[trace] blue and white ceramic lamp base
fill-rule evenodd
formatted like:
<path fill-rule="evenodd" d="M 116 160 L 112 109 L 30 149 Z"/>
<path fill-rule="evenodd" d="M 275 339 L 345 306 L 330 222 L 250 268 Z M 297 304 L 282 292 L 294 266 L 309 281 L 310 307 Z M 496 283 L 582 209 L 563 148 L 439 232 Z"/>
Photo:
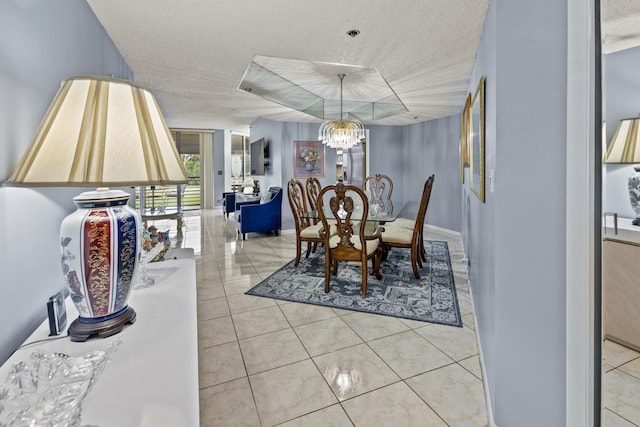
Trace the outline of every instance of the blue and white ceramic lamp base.
<path fill-rule="evenodd" d="M 141 245 L 141 219 L 139 214 L 127 205 L 129 194 L 120 190 L 98 190 L 83 193 L 73 199 L 78 209 L 65 218 L 61 225 L 61 256 L 63 274 L 69 288 L 70 297 L 78 310 L 79 316 L 69 327 L 69 334 L 72 341 L 84 341 L 93 336 L 106 337 L 119 332 L 128 324 L 135 322 L 136 313 L 127 303 L 136 275 Z"/>

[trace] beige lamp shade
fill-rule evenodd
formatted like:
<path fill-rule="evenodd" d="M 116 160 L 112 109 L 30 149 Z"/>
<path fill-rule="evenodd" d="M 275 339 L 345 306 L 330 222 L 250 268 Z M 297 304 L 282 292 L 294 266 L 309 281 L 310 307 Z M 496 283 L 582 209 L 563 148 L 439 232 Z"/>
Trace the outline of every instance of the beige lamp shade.
<path fill-rule="evenodd" d="M 129 82 L 101 77 L 74 77 L 63 82 L 40 125 L 31 144 L 8 182 L 12 185 L 29 186 L 129 186 L 167 184 L 181 184 L 187 182 L 183 166 L 173 140 L 155 99 L 150 92 Z M 84 341 L 94 336 L 106 337 L 117 333 L 136 320 L 135 310 L 126 303 L 137 277 L 142 235 L 140 214 L 126 204 L 130 196 L 125 191 L 102 189 L 86 192 L 74 198 L 77 209 L 63 220 L 60 233 L 60 244 L 63 274 L 79 316 L 70 325 L 67 332 L 72 341 Z"/>
<path fill-rule="evenodd" d="M 613 163 L 622 164 L 635 164 L 640 163 L 640 148 L 639 131 L 640 118 L 630 118 L 621 120 L 605 156 L 604 162 L 609 164 Z M 629 178 L 627 188 L 632 208 L 636 214 L 636 218 L 632 222 L 633 225 L 640 226 L 640 166 L 636 165 L 633 172 Z"/>
<path fill-rule="evenodd" d="M 63 82 L 39 127 L 31 144 L 7 184 L 19 186 L 125 186 L 179 184 L 187 182 L 184 168 L 169 130 L 153 95 L 148 91 L 129 82 L 106 77 L 74 77 Z"/>
<path fill-rule="evenodd" d="M 640 134 L 639 132 L 640 118 L 631 118 L 621 120 L 610 144 L 606 152 L 604 162 L 607 163 L 630 164 L 640 163 Z"/>

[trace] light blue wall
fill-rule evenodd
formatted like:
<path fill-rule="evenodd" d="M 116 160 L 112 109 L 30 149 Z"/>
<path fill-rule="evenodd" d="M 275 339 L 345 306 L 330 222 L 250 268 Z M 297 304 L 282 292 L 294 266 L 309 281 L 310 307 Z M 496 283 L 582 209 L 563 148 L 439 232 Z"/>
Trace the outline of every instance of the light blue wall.
<path fill-rule="evenodd" d="M 394 181 L 394 190 L 402 193 L 406 201 L 411 203 L 404 212 L 408 215 L 414 214 L 423 185 L 429 175 L 435 174 L 436 178 L 426 221 L 428 224 L 459 231 L 461 222 L 460 191 L 458 169 L 458 140 L 460 132 L 460 120 L 459 115 L 447 118 L 405 126 L 370 126 L 370 173 L 381 173 L 389 175 Z M 264 137 L 271 143 L 272 168 L 264 177 L 260 177 L 261 187 L 275 185 L 281 186 L 285 189 L 294 172 L 293 141 L 304 141 L 317 140 L 319 124 L 309 123 L 286 123 L 273 121 L 266 119 L 258 119 L 251 125 L 251 140 Z M 323 186 L 335 183 L 335 149 L 326 148 L 325 176 L 319 178 Z M 283 229 L 291 229 L 295 227 L 285 192 L 283 203 Z"/>
<path fill-rule="evenodd" d="M 565 275 L 566 189 L 567 4 L 561 1 L 496 0 L 491 2 L 469 89 L 474 92 L 480 76 L 486 76 L 486 107 L 487 175 L 495 170 L 495 191 L 488 186 L 484 205 L 465 185 L 463 189 L 463 232 L 470 262 L 470 277 L 495 423 L 500 426 L 563 426 L 565 422 L 565 354 L 566 298 Z"/>
<path fill-rule="evenodd" d="M 284 177 L 289 176 L 293 170 L 293 152 L 291 148 L 293 144 L 286 145 L 281 142 L 289 139 L 288 134 L 292 132 L 288 123 L 283 123 L 265 119 L 258 119 L 251 125 L 250 132 L 250 140 L 253 141 L 264 137 L 267 142 L 269 149 L 269 166 L 265 171 L 265 175 L 257 177 L 260 182 L 261 189 L 265 190 L 271 187 L 282 187 L 286 193 L 286 181 Z M 293 223 L 291 217 L 291 226 L 285 227 L 285 215 L 289 211 L 287 198 L 285 192 L 283 199 L 283 229 L 293 228 Z M 307 140 L 308 136 L 304 131 L 300 131 L 300 136 L 295 138 Z"/>
<path fill-rule="evenodd" d="M 398 191 L 404 194 L 405 187 L 406 159 L 407 144 L 404 133 L 404 127 L 400 126 L 389 126 L 373 125 L 368 127 L 370 131 L 369 154 L 370 174 L 380 173 L 385 174 L 392 178 L 394 182 L 394 193 Z M 421 194 L 422 188 L 420 187 L 417 194 Z"/>
<path fill-rule="evenodd" d="M 477 196 L 469 188 L 469 168 L 465 168 L 465 183 L 462 187 L 462 223 L 461 228 L 464 247 L 469 264 L 469 276 L 476 313 L 485 369 L 487 376 L 486 380 L 492 402 L 495 397 L 496 354 L 495 308 L 495 203 L 494 194 L 487 185 L 485 196 L 485 204 L 481 203 Z M 485 97 L 485 170 L 495 170 L 496 129 L 496 8 L 493 3 L 488 10 L 485 25 L 468 91 L 473 95 L 476 91 L 478 82 L 481 76 L 486 76 Z"/>
<path fill-rule="evenodd" d="M 85 1 L 75 0 L 38 0 L 20 1 L 0 1 L 0 121 L 0 181 L 4 182 L 10 175 L 32 139 L 41 120 L 63 79 L 77 75 L 105 75 L 110 72 L 116 77 L 131 79 L 133 75 Z M 0 364 L 46 318 L 46 302 L 48 297 L 64 287 L 59 258 L 59 227 L 62 219 L 74 209 L 72 198 L 83 189 L 33 189 L 1 187 L 0 192 L 0 234 L 2 241 L 0 248 L 0 325 Z"/>
<path fill-rule="evenodd" d="M 418 198 L 421 193 L 424 183 L 429 176 L 434 174 L 435 178 L 425 221 L 428 224 L 451 230 L 461 231 L 461 194 L 458 151 L 461 128 L 460 114 L 431 121 L 414 124 L 403 128 L 403 138 L 405 146 L 403 152 L 403 159 L 398 172 L 404 171 L 405 180 L 403 184 L 405 200 L 413 201 L 417 212 Z"/>
<path fill-rule="evenodd" d="M 272 186 L 278 186 L 283 188 L 282 229 L 293 229 L 295 226 L 287 197 L 287 183 L 293 177 L 294 169 L 293 141 L 316 141 L 320 124 L 306 123 L 279 122 L 261 118 L 252 123 L 250 132 L 252 141 L 262 137 L 268 141 L 270 149 L 270 167 L 263 177 L 259 177 L 261 189 L 266 189 Z M 335 182 L 330 166 L 335 163 L 335 150 L 325 149 L 325 177 L 318 177 L 324 186 Z"/>
<path fill-rule="evenodd" d="M 230 191 L 230 187 L 228 190 L 225 189 L 224 174 L 225 167 L 224 162 L 224 155 L 218 155 L 218 153 L 224 153 L 224 130 L 215 130 L 213 133 L 213 149 L 214 157 L 213 155 L 214 178 L 214 206 L 221 206 L 222 193 L 226 191 Z M 218 174 L 219 170 L 223 174 Z"/>
<path fill-rule="evenodd" d="M 637 73 L 640 68 L 640 47 L 633 48 L 603 55 L 603 69 L 604 115 L 607 126 L 606 131 L 607 147 L 614 134 L 619 121 L 622 119 L 640 116 L 640 78 Z"/>

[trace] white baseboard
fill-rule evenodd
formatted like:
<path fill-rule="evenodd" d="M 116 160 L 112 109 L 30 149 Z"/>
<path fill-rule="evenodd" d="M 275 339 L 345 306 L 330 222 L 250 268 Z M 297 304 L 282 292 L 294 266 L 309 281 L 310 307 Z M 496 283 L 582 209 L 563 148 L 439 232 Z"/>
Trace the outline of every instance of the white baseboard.
<path fill-rule="evenodd" d="M 489 427 L 497 427 L 493 414 L 492 405 L 491 395 L 489 391 L 489 387 L 487 379 L 487 375 L 484 362 L 483 351 L 479 333 L 478 330 L 478 323 L 475 311 L 475 306 L 473 296 L 473 291 L 471 287 L 471 283 L 469 280 L 469 287 L 471 302 L 473 310 L 472 312 L 474 320 L 475 329 L 476 333 L 475 332 L 479 354 L 479 358 L 482 375 L 482 379 L 485 396 L 486 406 L 489 422 Z"/>
<path fill-rule="evenodd" d="M 471 285 L 471 281 L 469 277 L 468 266 L 464 244 L 461 238 L 461 243 L 463 247 L 463 254 L 465 254 L 464 262 L 467 270 L 467 276 L 473 316 L 475 328 L 475 333 L 479 355 L 479 359 L 482 375 L 482 379 L 485 396 L 486 407 L 489 423 L 489 427 L 498 427 L 494 419 L 492 402 L 488 384 L 482 346 L 478 329 L 478 323 L 476 315 L 475 306 L 473 295 L 473 289 Z M 460 235 L 462 233 L 451 231 L 453 230 L 439 229 Z"/>
<path fill-rule="evenodd" d="M 424 227 L 426 229 L 431 229 L 435 231 L 436 231 L 453 235 L 457 237 L 461 237 L 461 233 L 460 232 L 445 228 L 436 226 L 435 225 L 425 224 Z"/>

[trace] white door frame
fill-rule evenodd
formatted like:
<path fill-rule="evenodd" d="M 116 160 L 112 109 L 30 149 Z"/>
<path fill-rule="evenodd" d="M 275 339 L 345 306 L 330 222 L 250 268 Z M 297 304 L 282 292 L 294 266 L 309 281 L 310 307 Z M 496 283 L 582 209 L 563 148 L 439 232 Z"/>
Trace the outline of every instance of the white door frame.
<path fill-rule="evenodd" d="M 566 426 L 571 427 L 594 426 L 595 335 L 594 324 L 596 304 L 595 297 L 595 278 L 594 268 L 596 255 L 594 225 L 601 222 L 596 216 L 596 204 L 595 159 L 596 52 L 595 45 L 595 0 L 567 0 L 568 13 L 567 72 L 567 146 L 566 215 Z"/>

